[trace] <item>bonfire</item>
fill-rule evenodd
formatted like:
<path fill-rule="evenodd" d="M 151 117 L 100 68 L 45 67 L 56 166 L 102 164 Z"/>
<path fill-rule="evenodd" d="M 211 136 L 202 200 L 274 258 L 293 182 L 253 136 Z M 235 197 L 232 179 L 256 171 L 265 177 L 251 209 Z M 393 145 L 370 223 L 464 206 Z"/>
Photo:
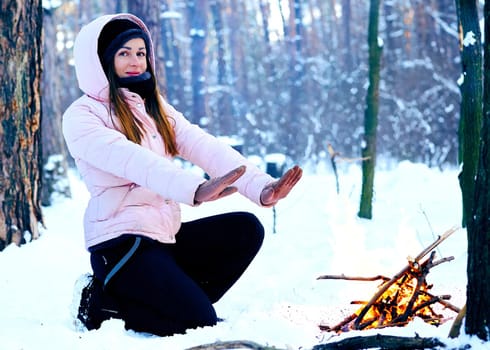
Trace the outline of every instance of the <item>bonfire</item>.
<path fill-rule="evenodd" d="M 382 276 L 370 277 L 352 277 L 328 275 L 318 277 L 318 279 L 339 279 L 372 281 L 381 279 L 383 281 L 370 301 L 353 301 L 352 304 L 358 304 L 362 305 L 358 310 L 335 326 L 319 325 L 322 330 L 338 332 L 345 332 L 351 330 L 361 330 L 394 326 L 404 326 L 416 317 L 420 318 L 433 325 L 440 325 L 444 319 L 443 315 L 435 311 L 433 306 L 437 303 L 459 314 L 460 309 L 448 302 L 451 296 L 447 295 L 436 296 L 430 293 L 431 285 L 427 283 L 426 278 L 431 268 L 440 264 L 455 259 L 451 257 L 435 260 L 436 253 L 432 250 L 453 233 L 457 230 L 453 228 L 442 235 L 432 244 L 421 252 L 416 258 L 408 260 L 408 264 L 397 274 L 391 278 Z"/>

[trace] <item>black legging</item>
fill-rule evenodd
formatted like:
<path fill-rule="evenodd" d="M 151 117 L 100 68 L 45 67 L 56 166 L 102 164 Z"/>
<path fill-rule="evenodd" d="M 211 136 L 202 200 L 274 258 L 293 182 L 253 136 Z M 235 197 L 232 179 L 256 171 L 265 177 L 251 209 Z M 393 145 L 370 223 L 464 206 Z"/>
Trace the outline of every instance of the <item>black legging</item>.
<path fill-rule="evenodd" d="M 135 252 L 119 271 L 109 280 L 104 293 L 118 301 L 121 317 L 125 322 L 126 328 L 164 336 L 179 333 L 185 333 L 185 329 L 215 325 L 218 319 L 212 304 L 219 300 L 225 293 L 240 277 L 257 253 L 262 243 L 264 235 L 263 226 L 253 214 L 242 212 L 235 212 L 208 217 L 183 224 L 177 235 L 175 244 L 164 244 L 148 239 L 143 239 Z M 116 240 L 115 243 L 92 252 L 91 261 L 96 278 L 103 282 L 109 272 L 121 259 L 134 243 L 136 236 L 125 235 L 123 239 Z"/>

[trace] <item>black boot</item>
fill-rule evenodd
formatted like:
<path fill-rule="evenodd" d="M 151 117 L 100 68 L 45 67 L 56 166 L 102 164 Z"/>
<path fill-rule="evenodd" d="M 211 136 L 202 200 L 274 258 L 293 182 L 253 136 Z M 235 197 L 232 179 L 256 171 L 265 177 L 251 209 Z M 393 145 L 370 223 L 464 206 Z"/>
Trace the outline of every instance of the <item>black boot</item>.
<path fill-rule="evenodd" d="M 120 318 L 119 309 L 115 300 L 107 295 L 103 290 L 102 283 L 97 279 L 90 275 L 89 283 L 83 288 L 81 295 L 77 318 L 79 319 L 88 330 L 91 330 L 100 328 L 102 322 L 114 318 Z"/>

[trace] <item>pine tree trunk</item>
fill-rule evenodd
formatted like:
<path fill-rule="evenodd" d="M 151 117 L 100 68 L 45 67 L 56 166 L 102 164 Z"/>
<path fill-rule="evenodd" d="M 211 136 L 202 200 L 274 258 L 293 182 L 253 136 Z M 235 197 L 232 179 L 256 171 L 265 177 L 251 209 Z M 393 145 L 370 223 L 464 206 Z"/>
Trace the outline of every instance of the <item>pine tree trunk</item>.
<path fill-rule="evenodd" d="M 259 46 L 263 46 L 263 61 L 259 63 L 259 69 L 263 69 L 265 79 L 260 78 L 256 79 L 260 98 L 264 103 L 262 103 L 258 112 L 265 117 L 256 119 L 256 124 L 257 130 L 273 130 L 277 128 L 279 116 L 283 113 L 278 112 L 277 92 L 281 90 L 280 75 L 276 65 L 278 60 L 277 53 L 278 47 L 272 44 L 270 25 L 272 20 L 271 15 L 271 3 L 266 0 L 260 0 L 259 5 L 259 10 L 261 15 L 262 33 L 263 40 L 259 41 Z M 276 151 L 269 148 L 267 151 Z"/>
<path fill-rule="evenodd" d="M 163 64 L 164 63 L 162 45 L 160 17 L 160 2 L 151 0 L 132 0 L 128 2 L 128 12 L 133 14 L 142 19 L 150 31 L 155 52 L 156 75 L 158 78 L 158 85 L 163 91 L 165 87 L 165 70 Z"/>
<path fill-rule="evenodd" d="M 5 0 L 1 3 L 0 40 L 0 108 L 0 200 L 1 204 L 0 215 L 0 250 L 12 242 L 20 244 L 39 236 L 38 224 L 42 224 L 42 214 L 40 204 L 40 180 L 39 176 L 40 150 L 41 101 L 40 97 L 42 8 L 40 0 Z"/>
<path fill-rule="evenodd" d="M 58 68 L 59 64 L 57 60 L 56 44 L 56 33 L 54 17 L 54 13 L 45 10 L 43 14 L 44 43 L 43 48 L 43 71 L 51 73 L 48 75 L 44 74 L 42 81 L 42 114 L 43 116 L 41 125 L 42 131 L 42 160 L 43 158 L 41 202 L 43 206 L 47 206 L 51 205 L 53 195 L 59 195 L 67 197 L 71 197 L 71 193 L 67 173 L 68 168 L 67 159 L 68 152 L 66 148 L 62 134 L 61 120 L 62 116 L 61 101 L 60 97 L 62 77 Z"/>
<path fill-rule="evenodd" d="M 477 1 L 464 1 L 456 0 L 458 12 L 459 26 L 461 32 L 459 37 L 465 41 L 460 43 L 462 66 L 462 77 L 463 81 L 460 85 L 461 97 L 461 114 L 459 128 L 459 135 L 460 161 L 463 165 L 459 178 L 463 201 L 463 226 L 465 226 L 473 210 L 473 205 L 475 186 L 475 177 L 477 170 L 479 153 L 480 133 L 482 121 L 483 106 L 482 101 L 482 59 L 480 35 L 478 16 Z M 470 36 L 465 39 L 465 35 L 471 35 L 468 33 L 474 33 L 474 43 L 469 44 Z"/>
<path fill-rule="evenodd" d="M 192 110 L 192 122 L 199 124 L 205 124 L 206 108 L 206 95 L 205 91 L 206 85 L 206 79 L 204 65 L 206 54 L 207 22 L 207 0 L 194 0 L 187 3 L 190 27 L 191 51 L 192 88 L 193 99 Z"/>
<path fill-rule="evenodd" d="M 379 96 L 380 66 L 380 62 L 382 50 L 378 42 L 378 29 L 380 0 L 370 0 L 370 12 L 368 34 L 369 56 L 369 85 L 366 100 L 366 106 L 364 122 L 364 143 L 362 151 L 363 160 L 362 167 L 362 189 L 360 207 L 358 217 L 372 219 L 372 204 L 376 155 L 377 126 L 378 122 Z"/>
<path fill-rule="evenodd" d="M 217 100 L 217 113 L 214 114 L 219 117 L 214 122 L 215 131 L 213 132 L 217 135 L 231 135 L 234 133 L 233 126 L 234 122 L 232 117 L 231 96 L 229 89 L 227 75 L 226 55 L 225 34 L 221 1 L 219 0 L 210 0 L 210 10 L 211 10 L 217 43 L 217 82 L 220 89 L 217 90 L 218 97 Z"/>
<path fill-rule="evenodd" d="M 173 19 L 172 16 L 164 16 L 162 19 L 161 28 L 161 32 L 163 55 L 165 62 L 166 87 L 165 89 L 167 97 L 170 102 L 177 110 L 184 111 L 186 110 L 185 105 L 184 86 L 183 82 L 180 52 L 177 38 L 176 37 L 173 20 L 178 21 L 180 19 Z M 163 12 L 165 13 L 170 10 L 169 5 L 167 0 L 162 1 Z"/>
<path fill-rule="evenodd" d="M 474 196 L 474 205 L 472 214 L 467 217 L 468 229 L 468 262 L 467 271 L 468 275 L 467 298 L 467 309 L 465 325 L 466 333 L 477 336 L 486 341 L 490 340 L 490 222 L 490 55 L 490 45 L 487 40 L 484 44 L 484 76 L 483 120 L 481 132 L 481 140 Z M 485 29 L 485 37 L 490 34 L 490 2 L 486 1 L 484 7 Z M 478 138 L 478 134 L 474 134 L 473 138 Z M 478 17 L 474 17 L 476 25 Z M 467 139 L 471 135 L 466 132 Z"/>
<path fill-rule="evenodd" d="M 305 134 L 301 132 L 303 129 L 301 125 L 302 117 L 301 108 L 305 101 L 304 71 L 305 73 L 303 52 L 304 38 L 303 18 L 301 4 L 301 0 L 290 0 L 290 15 L 289 26 L 290 30 L 288 40 L 290 44 L 289 77 L 290 98 L 289 111 L 289 120 L 285 127 L 287 131 L 285 137 L 288 155 L 296 162 L 300 161 L 299 157 L 301 156 L 306 148 Z"/>
<path fill-rule="evenodd" d="M 246 58 L 247 54 L 245 41 L 246 35 L 246 18 L 245 3 L 238 0 L 228 0 L 225 12 L 227 14 L 226 19 L 229 34 L 228 39 L 230 55 L 230 84 L 232 88 L 234 96 L 232 101 L 233 107 L 232 113 L 235 118 L 242 118 L 249 110 L 249 103 L 251 99 L 250 94 L 251 96 L 247 72 L 251 70 L 249 63 Z M 231 132 L 238 133 L 237 129 L 235 125 Z"/>
<path fill-rule="evenodd" d="M 344 66 L 346 71 L 351 71 L 354 65 L 353 58 L 353 52 L 351 42 L 351 32 L 350 30 L 352 22 L 351 21 L 351 0 L 342 0 L 342 23 L 344 38 L 344 46 L 343 51 L 344 49 L 343 60 Z"/>

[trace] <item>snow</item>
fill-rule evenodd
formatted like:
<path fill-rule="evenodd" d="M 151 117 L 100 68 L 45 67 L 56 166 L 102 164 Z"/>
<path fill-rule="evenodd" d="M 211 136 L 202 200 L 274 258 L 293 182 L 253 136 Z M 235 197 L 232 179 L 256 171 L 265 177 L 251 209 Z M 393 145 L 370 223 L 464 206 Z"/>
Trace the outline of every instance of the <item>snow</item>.
<path fill-rule="evenodd" d="M 448 310 L 441 311 L 448 319 L 442 326 L 435 327 L 416 319 L 406 327 L 364 331 L 351 331 L 340 335 L 319 331 L 318 324 L 336 325 L 356 309 L 350 302 L 354 300 L 370 300 L 379 282 L 361 282 L 337 280 L 316 280 L 321 275 L 374 276 L 380 274 L 391 277 L 404 267 L 408 256 L 414 257 L 447 230 L 460 224 L 461 210 L 461 196 L 457 179 L 458 169 L 430 169 L 423 164 L 402 163 L 380 166 L 376 173 L 373 220 L 357 218 L 362 173 L 358 164 L 338 163 L 340 194 L 336 193 L 335 178 L 328 163 L 305 169 L 305 176 L 287 199 L 277 205 L 277 233 L 272 234 L 273 218 L 272 210 L 258 207 L 236 194 L 227 198 L 195 208 L 183 207 L 184 220 L 225 211 L 246 210 L 254 212 L 266 227 L 266 240 L 256 259 L 235 286 L 215 305 L 218 315 L 226 320 L 216 326 L 190 330 L 184 335 L 158 337 L 125 330 L 121 320 L 107 320 L 98 331 L 80 331 L 74 326 L 72 300 L 75 281 L 80 275 L 90 272 L 89 255 L 84 249 L 82 222 L 83 211 L 88 195 L 76 172 L 70 173 L 73 199 L 57 199 L 54 205 L 43 209 L 46 227 L 40 238 L 19 248 L 12 245 L 0 253 L 0 291 L 2 298 L 0 317 L 0 347 L 5 350 L 126 349 L 182 349 L 218 341 L 247 339 L 262 344 L 284 349 L 307 349 L 319 343 L 360 335 L 385 334 L 405 336 L 438 337 L 452 347 L 470 343 L 473 349 L 489 348 L 477 339 L 464 334 L 454 341 L 446 338 L 456 313 Z M 435 249 L 439 258 L 453 256 L 454 260 L 432 268 L 427 281 L 433 284 L 432 294 L 450 294 L 450 304 L 460 307 L 465 303 L 466 273 L 466 231 L 459 229 Z"/>
<path fill-rule="evenodd" d="M 466 33 L 464 38 L 463 41 L 463 45 L 466 47 L 474 45 L 477 41 L 474 32 L 470 31 Z"/>
<path fill-rule="evenodd" d="M 458 86 L 461 86 L 464 82 L 464 80 L 466 73 L 462 73 L 458 79 L 457 78 L 457 82 Z"/>
<path fill-rule="evenodd" d="M 265 161 L 269 163 L 274 163 L 279 165 L 280 166 L 284 165 L 286 162 L 287 158 L 285 154 L 281 153 L 271 153 L 265 156 Z"/>
<path fill-rule="evenodd" d="M 189 34 L 192 37 L 200 37 L 204 38 L 206 35 L 206 31 L 202 29 L 191 28 Z"/>
<path fill-rule="evenodd" d="M 160 17 L 162 19 L 182 19 L 182 14 L 176 11 L 166 11 L 162 13 L 161 12 Z"/>

